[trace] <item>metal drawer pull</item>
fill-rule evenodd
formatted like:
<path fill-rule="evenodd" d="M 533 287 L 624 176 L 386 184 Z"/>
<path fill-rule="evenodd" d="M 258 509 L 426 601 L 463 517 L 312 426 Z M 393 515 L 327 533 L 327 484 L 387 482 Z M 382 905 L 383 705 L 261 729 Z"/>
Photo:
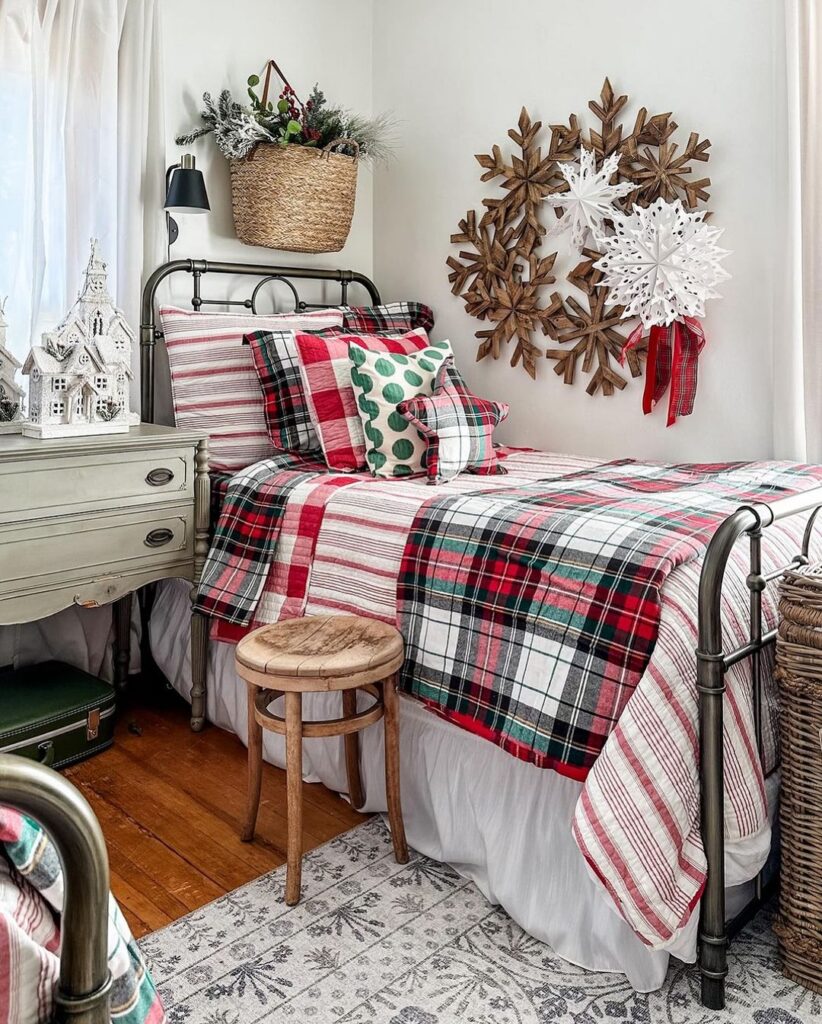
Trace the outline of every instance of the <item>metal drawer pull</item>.
<path fill-rule="evenodd" d="M 146 483 L 151 486 L 162 486 L 171 482 L 174 478 L 174 474 L 172 470 L 164 467 L 160 467 L 152 470 L 146 476 Z"/>
<path fill-rule="evenodd" d="M 174 538 L 174 533 L 171 529 L 165 528 L 159 528 L 151 531 L 146 535 L 144 542 L 146 546 L 154 548 L 163 546 L 169 543 Z"/>

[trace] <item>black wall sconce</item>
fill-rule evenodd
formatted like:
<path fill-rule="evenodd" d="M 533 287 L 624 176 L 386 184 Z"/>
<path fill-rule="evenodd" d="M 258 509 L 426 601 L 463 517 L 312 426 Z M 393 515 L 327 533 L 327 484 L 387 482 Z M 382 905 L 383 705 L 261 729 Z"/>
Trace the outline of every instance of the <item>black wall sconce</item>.
<path fill-rule="evenodd" d="M 179 164 L 171 165 L 166 172 L 166 195 L 164 207 L 166 217 L 168 258 L 170 261 L 170 247 L 179 237 L 179 227 L 172 214 L 209 213 L 210 207 L 202 171 L 196 169 L 194 156 L 190 154 L 184 154 Z"/>

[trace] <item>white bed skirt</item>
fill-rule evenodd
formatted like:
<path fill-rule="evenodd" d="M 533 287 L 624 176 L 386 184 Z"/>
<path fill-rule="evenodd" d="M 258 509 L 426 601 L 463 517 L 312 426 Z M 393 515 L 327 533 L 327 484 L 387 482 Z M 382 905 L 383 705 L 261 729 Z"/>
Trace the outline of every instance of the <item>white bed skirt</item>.
<path fill-rule="evenodd" d="M 474 881 L 489 900 L 502 906 L 527 932 L 549 944 L 558 955 L 586 969 L 624 973 L 636 990 L 652 992 L 663 984 L 670 952 L 689 963 L 695 959 L 697 912 L 665 951 L 653 951 L 643 944 L 612 908 L 574 843 L 569 827 L 582 784 L 516 759 L 488 742 L 435 716 L 413 699 L 401 699 L 401 785 L 403 814 L 408 841 L 418 852 L 447 863 Z M 188 700 L 190 688 L 190 586 L 180 580 L 161 583 L 151 619 L 150 638 L 155 660 L 175 689 Z M 233 646 L 211 642 L 209 656 L 207 718 L 247 741 L 246 688 L 234 671 Z M 304 740 L 303 777 L 345 794 L 347 789 L 342 738 Z M 752 838 L 727 850 L 728 913 L 733 916 L 749 896 L 746 885 L 767 856 L 768 836 Z M 361 769 L 366 796 L 365 811 L 386 811 L 383 771 L 383 730 L 373 727 L 361 733 Z M 340 715 L 339 694 L 317 694 L 304 697 L 305 718 L 328 718 Z M 285 762 L 284 738 L 267 732 L 264 736 L 264 759 L 283 768 Z"/>

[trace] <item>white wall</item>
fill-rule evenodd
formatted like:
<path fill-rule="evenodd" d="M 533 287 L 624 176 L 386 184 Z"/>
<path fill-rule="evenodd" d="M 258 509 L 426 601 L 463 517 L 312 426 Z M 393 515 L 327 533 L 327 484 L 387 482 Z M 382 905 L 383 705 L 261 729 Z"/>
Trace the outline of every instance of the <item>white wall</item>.
<path fill-rule="evenodd" d="M 467 377 L 480 393 L 511 403 L 511 416 L 502 436 L 512 442 L 582 453 L 690 460 L 770 456 L 772 449 L 771 359 L 780 334 L 774 327 L 774 310 L 780 286 L 781 233 L 786 188 L 780 160 L 785 144 L 781 3 L 776 0 L 689 0 L 688 5 L 652 0 L 568 2 L 564 0 L 449 0 L 379 0 L 374 9 L 374 96 L 376 109 L 392 109 L 401 120 L 401 146 L 395 162 L 376 176 L 374 219 L 375 278 L 386 298 L 419 298 L 435 306 L 438 333 L 451 337 Z M 632 99 L 625 116 L 629 125 L 640 104 L 654 112 L 672 110 L 685 139 L 692 128 L 713 142 L 707 170 L 713 182 L 710 206 L 733 254 L 726 264 L 734 278 L 722 287 L 724 298 L 710 304 L 706 325 L 709 341 L 700 363 L 701 378 L 694 415 L 665 430 L 665 407 L 646 418 L 640 413 L 642 379 L 610 398 L 585 394 L 587 379 L 578 371 L 576 386 L 564 386 L 548 361 L 541 362 L 536 383 L 505 360 L 474 363 L 476 322 L 450 292 L 445 264 L 458 220 L 491 192 L 479 180 L 480 168 L 472 156 L 504 143 L 522 105 L 545 124 L 564 120 L 572 110 L 583 116 L 606 76 Z"/>
<path fill-rule="evenodd" d="M 299 95 L 305 99 L 317 80 L 330 100 L 368 115 L 372 109 L 372 0 L 346 0 L 345 4 L 320 0 L 302 0 L 298 3 L 275 0 L 162 0 L 164 51 L 166 156 L 169 164 L 175 162 L 183 150 L 174 143 L 175 135 L 200 123 L 198 114 L 204 90 L 216 94 L 228 87 L 240 103 L 246 99 L 247 76 L 260 72 L 265 59 L 274 57 Z M 313 256 L 246 246 L 238 241 L 233 231 L 228 164 L 208 137 L 184 149 L 194 153 L 198 166 L 204 171 L 212 210 L 209 215 L 180 217 L 180 238 L 171 250 L 174 258 L 194 257 L 356 268 L 369 275 L 372 268 L 372 174 L 364 165 L 360 171 L 355 212 L 349 241 L 340 253 Z"/>
<path fill-rule="evenodd" d="M 164 94 L 165 166 L 178 162 L 181 152 L 192 152 L 205 177 L 211 208 L 210 214 L 179 216 L 180 237 L 171 250 L 172 259 L 191 258 L 354 269 L 372 275 L 372 171 L 361 164 L 354 217 L 348 241 L 341 253 L 312 256 L 243 245 L 235 236 L 232 219 L 229 166 L 209 136 L 181 149 L 174 141 L 177 135 L 200 123 L 201 95 L 207 90 L 215 96 L 227 87 L 239 102 L 245 101 L 248 75 L 261 72 L 265 59 L 274 57 L 301 98 L 306 98 L 316 80 L 331 101 L 368 115 L 372 109 L 372 0 L 348 0 L 345 4 L 324 0 L 235 0 L 161 0 L 164 59 Z M 249 297 L 249 282 L 203 278 L 203 297 Z M 160 289 L 160 299 L 188 306 L 191 298 L 191 278 L 179 273 Z M 306 284 L 300 295 L 313 301 L 339 301 L 337 287 Z M 267 301 L 261 297 L 262 308 L 290 308 L 291 297 L 282 286 L 274 286 Z M 157 393 L 157 413 L 160 420 L 170 421 L 170 396 L 160 384 Z M 158 382 L 166 380 L 163 351 L 158 351 Z"/>

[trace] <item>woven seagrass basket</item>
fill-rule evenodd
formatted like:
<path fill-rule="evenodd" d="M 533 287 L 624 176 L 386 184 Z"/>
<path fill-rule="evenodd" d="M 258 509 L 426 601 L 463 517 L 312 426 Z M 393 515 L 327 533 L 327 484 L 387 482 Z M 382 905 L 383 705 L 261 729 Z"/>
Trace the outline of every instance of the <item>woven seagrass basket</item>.
<path fill-rule="evenodd" d="M 283 146 L 272 144 L 259 144 L 247 159 L 230 161 L 233 217 L 238 238 L 244 243 L 282 250 L 311 253 L 336 252 L 343 248 L 350 230 L 356 195 L 358 157 L 331 152 L 329 148 L 345 143 L 359 153 L 354 140 L 338 139 L 323 150 L 294 144 Z"/>
<path fill-rule="evenodd" d="M 774 927 L 780 941 L 785 976 L 822 994 L 822 564 L 787 571 L 780 584 L 779 623 L 776 651 L 776 672 L 780 693 L 780 733 L 782 760 L 780 819 L 782 843 L 779 913 Z"/>

